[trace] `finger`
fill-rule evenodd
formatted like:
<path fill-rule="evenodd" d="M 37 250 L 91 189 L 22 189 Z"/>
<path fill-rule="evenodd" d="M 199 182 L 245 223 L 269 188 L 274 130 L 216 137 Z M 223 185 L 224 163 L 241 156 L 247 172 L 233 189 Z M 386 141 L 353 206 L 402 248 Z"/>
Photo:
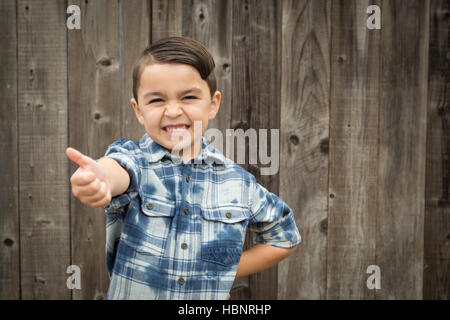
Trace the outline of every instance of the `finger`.
<path fill-rule="evenodd" d="M 111 195 L 109 191 L 106 191 L 106 195 L 102 198 L 97 201 L 98 202 L 93 202 L 91 205 L 91 207 L 96 208 L 105 206 L 111 202 Z"/>
<path fill-rule="evenodd" d="M 91 204 L 89 205 L 93 208 L 96 208 L 103 207 L 107 205 L 111 202 L 111 199 L 109 199 L 106 197 L 97 202 Z"/>
<path fill-rule="evenodd" d="M 69 159 L 77 164 L 81 167 L 86 168 L 93 165 L 95 166 L 97 163 L 91 158 L 82 154 L 82 153 L 75 149 L 70 147 L 66 149 L 66 154 Z"/>
<path fill-rule="evenodd" d="M 101 181 L 98 179 L 94 179 L 92 182 L 86 185 L 82 186 L 77 186 L 73 187 L 73 192 L 77 194 L 77 197 L 89 198 L 94 196 L 100 191 L 101 187 Z"/>
<path fill-rule="evenodd" d="M 93 203 L 98 201 L 104 198 L 108 193 L 107 187 L 105 183 L 101 182 L 99 182 L 95 187 L 92 187 L 96 189 L 95 190 L 92 194 L 91 190 L 85 190 L 86 194 L 84 194 L 81 196 L 86 202 Z M 100 180 L 95 180 L 98 181 Z"/>
<path fill-rule="evenodd" d="M 95 181 L 96 177 L 95 173 L 91 172 L 91 171 L 80 168 L 72 175 L 72 176 L 70 180 L 72 184 L 73 187 L 77 186 L 81 187 L 86 186 L 90 184 Z"/>

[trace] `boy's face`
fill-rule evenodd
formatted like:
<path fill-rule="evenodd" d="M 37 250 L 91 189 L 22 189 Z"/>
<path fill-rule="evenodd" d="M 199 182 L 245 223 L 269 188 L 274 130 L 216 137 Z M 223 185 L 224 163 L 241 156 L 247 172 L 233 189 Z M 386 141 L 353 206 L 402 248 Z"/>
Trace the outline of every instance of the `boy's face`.
<path fill-rule="evenodd" d="M 147 133 L 153 140 L 169 150 L 179 150 L 179 155 L 186 161 L 197 156 L 201 145 L 200 140 L 208 125 L 208 121 L 214 119 L 219 109 L 221 97 L 221 93 L 217 90 L 212 98 L 207 83 L 201 77 L 198 71 L 190 65 L 169 63 L 156 63 L 145 67 L 141 74 L 140 83 L 137 94 L 139 103 L 133 98 L 131 102 L 139 122 L 144 126 Z M 198 125 L 194 135 L 194 121 Z"/>

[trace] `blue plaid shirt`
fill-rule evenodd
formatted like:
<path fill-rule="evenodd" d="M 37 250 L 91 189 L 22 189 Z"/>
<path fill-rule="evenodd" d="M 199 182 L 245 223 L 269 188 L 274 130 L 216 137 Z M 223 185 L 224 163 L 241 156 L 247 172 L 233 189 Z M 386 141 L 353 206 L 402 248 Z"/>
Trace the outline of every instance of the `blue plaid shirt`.
<path fill-rule="evenodd" d="M 138 143 L 127 139 L 120 139 L 109 146 L 105 156 L 115 160 L 129 172 L 130 185 L 125 193 L 115 197 L 105 208 L 107 218 L 106 258 L 110 281 L 107 299 L 226 299 L 234 281 L 244 242 L 247 228 L 255 232 L 254 242 L 285 248 L 293 247 L 301 241 L 292 211 L 281 199 L 257 183 L 253 176 L 213 147 L 202 136 L 202 150 L 200 155 L 186 163 L 182 162 L 180 157 L 172 154 L 145 134 Z"/>

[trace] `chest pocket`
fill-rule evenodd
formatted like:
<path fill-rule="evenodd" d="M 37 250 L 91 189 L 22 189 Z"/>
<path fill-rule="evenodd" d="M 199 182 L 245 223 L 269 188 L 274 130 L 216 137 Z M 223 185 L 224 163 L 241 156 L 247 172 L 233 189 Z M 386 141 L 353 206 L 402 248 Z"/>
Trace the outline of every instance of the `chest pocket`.
<path fill-rule="evenodd" d="M 202 210 L 202 222 L 201 242 L 202 260 L 225 266 L 230 266 L 238 263 L 242 252 L 242 248 L 245 238 L 249 215 L 248 210 L 238 207 L 233 207 L 232 206 L 215 209 L 208 209 Z"/>
<path fill-rule="evenodd" d="M 167 245 L 169 232 L 175 212 L 175 203 L 173 202 L 153 197 L 141 196 L 140 212 L 135 218 L 132 224 L 129 225 L 127 235 L 125 241 L 134 246 L 137 253 L 149 255 L 162 256 Z"/>

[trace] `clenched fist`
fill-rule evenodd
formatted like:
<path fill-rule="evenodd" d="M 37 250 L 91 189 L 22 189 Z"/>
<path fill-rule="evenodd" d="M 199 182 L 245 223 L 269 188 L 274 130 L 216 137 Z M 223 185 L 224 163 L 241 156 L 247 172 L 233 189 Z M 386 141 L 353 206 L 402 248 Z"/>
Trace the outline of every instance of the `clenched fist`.
<path fill-rule="evenodd" d="M 66 154 L 70 160 L 74 162 L 80 166 L 71 177 L 72 191 L 73 195 L 79 199 L 83 203 L 93 208 L 103 207 L 111 202 L 112 195 L 111 194 L 111 187 L 108 181 L 103 167 L 90 157 L 84 155 L 78 151 L 72 148 L 66 148 Z"/>

